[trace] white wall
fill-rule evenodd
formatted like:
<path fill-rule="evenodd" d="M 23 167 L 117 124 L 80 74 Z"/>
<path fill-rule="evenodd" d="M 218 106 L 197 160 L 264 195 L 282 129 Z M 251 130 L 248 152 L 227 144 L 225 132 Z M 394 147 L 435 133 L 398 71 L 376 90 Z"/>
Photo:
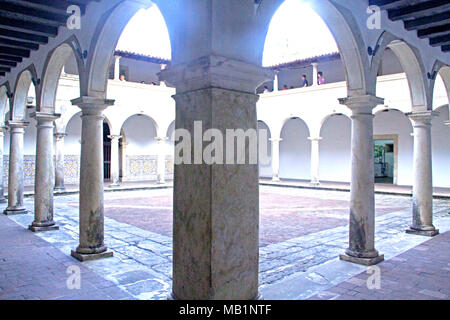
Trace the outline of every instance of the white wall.
<path fill-rule="evenodd" d="M 335 115 L 329 117 L 324 123 L 321 132 L 322 139 L 319 145 L 319 177 L 321 181 L 327 181 L 350 182 L 351 178 L 351 120 L 347 117 L 343 115 Z"/>
<path fill-rule="evenodd" d="M 64 144 L 64 150 L 66 155 L 80 155 L 81 149 L 81 143 L 80 145 L 81 137 L 81 113 L 77 113 L 69 122 L 67 126 L 66 131 L 67 136 L 65 137 Z"/>
<path fill-rule="evenodd" d="M 397 177 L 397 185 L 412 185 L 413 181 L 413 138 L 411 134 L 413 131 L 410 120 L 402 112 L 395 110 L 391 110 L 387 113 L 382 111 L 376 114 L 374 121 L 374 135 L 398 135 L 398 164 L 397 168 L 398 172 Z"/>
<path fill-rule="evenodd" d="M 158 145 L 155 139 L 157 135 L 156 129 L 153 120 L 146 116 L 141 116 L 135 115 L 126 120 L 122 128 L 127 146 L 126 147 L 126 155 L 158 155 Z"/>
<path fill-rule="evenodd" d="M 304 122 L 298 118 L 287 121 L 282 131 L 281 138 L 282 140 L 280 144 L 280 178 L 299 179 L 310 180 L 311 176 L 310 172 L 311 156 L 311 142 L 308 140 L 309 134 L 308 128 Z"/>
<path fill-rule="evenodd" d="M 440 112 L 439 117 L 434 118 L 432 121 L 432 145 L 433 155 L 432 153 L 433 161 L 433 182 L 435 187 L 445 187 L 450 188 L 450 126 L 447 126 L 443 123 L 449 119 L 449 110 L 447 106 L 445 106 L 435 110 Z"/>

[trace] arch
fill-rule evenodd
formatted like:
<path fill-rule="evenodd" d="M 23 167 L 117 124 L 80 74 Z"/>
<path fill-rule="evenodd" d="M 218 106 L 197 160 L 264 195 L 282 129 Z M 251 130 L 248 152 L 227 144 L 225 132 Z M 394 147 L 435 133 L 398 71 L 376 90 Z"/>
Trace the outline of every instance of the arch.
<path fill-rule="evenodd" d="M 446 90 L 449 103 L 450 103 L 450 67 L 441 62 L 441 61 L 437 60 L 434 65 L 431 74 L 430 73 L 432 80 L 430 86 L 431 87 L 430 91 L 434 94 L 434 87 L 436 83 L 437 76 L 438 74 L 441 78 L 444 84 Z"/>
<path fill-rule="evenodd" d="M 142 116 L 147 118 L 150 119 L 155 128 L 157 133 L 159 132 L 159 126 L 155 119 L 151 116 L 145 113 L 135 113 L 130 115 L 126 118 L 124 120 L 120 125 L 120 131 L 122 130 L 127 121 L 134 117 L 138 116 Z M 174 124 L 174 121 L 173 122 Z"/>
<path fill-rule="evenodd" d="M 351 119 L 346 115 L 342 113 L 335 113 L 325 117 L 322 122 L 320 133 L 321 140 L 319 144 L 320 156 L 319 166 L 320 180 L 324 181 L 351 182 Z"/>
<path fill-rule="evenodd" d="M 332 117 L 339 116 L 343 116 L 351 120 L 350 115 L 344 113 L 338 112 L 334 112 L 331 114 L 329 114 L 324 117 L 320 122 L 320 125 L 319 136 L 322 137 L 322 130 L 324 126 L 324 125 L 327 121 L 328 120 Z"/>
<path fill-rule="evenodd" d="M 39 86 L 40 81 L 37 76 L 36 70 L 33 64 L 27 68 L 22 71 L 18 76 L 14 88 L 14 95 L 12 103 L 12 107 L 11 120 L 17 121 L 21 121 L 25 119 L 26 113 L 26 107 L 29 90 L 31 84 L 33 83 L 35 87 L 36 97 L 38 96 Z"/>
<path fill-rule="evenodd" d="M 82 90 L 83 95 L 104 98 L 106 98 L 107 85 L 108 81 L 108 72 L 117 44 L 122 33 L 127 24 L 136 13 L 141 9 L 148 8 L 155 3 L 149 0 L 145 1 L 129 1 L 125 0 L 116 5 L 102 16 L 96 28 L 88 55 L 86 70 L 86 74 L 81 81 L 85 81 L 86 85 Z"/>
<path fill-rule="evenodd" d="M 175 120 L 169 124 L 169 125 L 166 131 L 166 137 L 170 138 L 169 139 L 169 141 L 174 141 L 175 129 Z"/>
<path fill-rule="evenodd" d="M 9 85 L 9 83 L 7 82 L 1 86 L 0 89 L 0 126 L 4 126 L 5 120 L 6 115 L 10 108 L 9 107 L 9 98 L 11 95 Z"/>
<path fill-rule="evenodd" d="M 450 188 L 450 172 L 449 168 L 450 150 L 450 126 L 445 124 L 450 118 L 450 111 L 448 106 L 441 106 L 435 110 L 440 113 L 438 116 L 433 118 L 431 131 L 432 139 L 433 183 L 434 187 L 439 187 Z"/>
<path fill-rule="evenodd" d="M 357 22 L 350 10 L 334 2 L 327 0 L 320 1 L 304 0 L 323 20 L 332 34 L 335 40 L 342 58 L 347 84 L 348 96 L 371 94 L 375 94 L 375 86 L 367 80 L 371 77 L 367 77 L 369 70 L 369 61 L 366 52 L 366 47 Z M 271 19 L 280 6 L 286 1 L 284 0 L 277 0 L 273 1 L 262 1 L 258 8 L 258 12 L 264 21 L 263 26 L 265 38 L 267 35 Z"/>
<path fill-rule="evenodd" d="M 81 80 L 81 76 L 84 72 L 84 65 L 82 57 L 80 55 L 80 46 L 76 37 L 72 36 L 67 40 L 50 52 L 47 57 L 44 67 L 42 85 L 40 89 L 40 93 L 37 97 L 37 111 L 49 113 L 55 113 L 55 104 L 58 86 L 62 70 L 69 57 L 73 54 L 77 63 L 78 71 Z M 80 95 L 82 90 L 81 86 L 83 86 L 85 82 L 80 81 Z"/>
<path fill-rule="evenodd" d="M 284 125 L 281 132 L 280 153 L 280 172 L 279 174 L 280 178 L 291 179 L 310 180 L 311 176 L 310 166 L 311 164 L 311 142 L 308 138 L 310 137 L 310 131 L 305 121 L 297 117 L 292 117 Z"/>
<path fill-rule="evenodd" d="M 388 32 L 384 31 L 377 41 L 377 53 L 371 62 L 371 78 L 376 84 L 378 71 L 385 51 L 388 48 L 392 50 L 401 64 L 402 68 L 406 75 L 410 90 L 410 93 L 413 111 L 418 111 L 431 110 L 432 106 L 432 95 L 429 88 L 426 69 L 424 65 L 419 51 L 402 40 Z"/>

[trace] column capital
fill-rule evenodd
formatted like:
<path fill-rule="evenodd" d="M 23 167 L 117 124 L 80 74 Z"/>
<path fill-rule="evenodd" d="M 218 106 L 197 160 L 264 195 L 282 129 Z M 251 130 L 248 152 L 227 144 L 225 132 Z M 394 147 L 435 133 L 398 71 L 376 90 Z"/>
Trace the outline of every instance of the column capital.
<path fill-rule="evenodd" d="M 167 137 L 155 137 L 155 140 L 159 142 L 164 142 L 170 139 Z"/>
<path fill-rule="evenodd" d="M 117 140 L 122 138 L 124 136 L 118 135 L 108 135 L 107 137 L 112 140 L 118 139 Z"/>
<path fill-rule="evenodd" d="M 256 65 L 232 59 L 217 55 L 209 55 L 197 59 L 186 64 L 174 65 L 160 72 L 159 75 L 161 81 L 165 81 L 169 84 L 177 88 L 177 93 L 181 93 L 191 91 L 208 88 L 219 88 L 255 94 L 255 90 L 260 84 L 274 79 L 274 72 Z"/>
<path fill-rule="evenodd" d="M 29 124 L 29 122 L 22 121 L 18 121 L 10 120 L 11 121 L 7 121 L 7 126 L 11 129 L 18 129 L 16 128 L 25 129 Z"/>
<path fill-rule="evenodd" d="M 58 139 L 61 139 L 67 136 L 69 134 L 63 133 L 58 132 L 54 134 L 54 137 Z"/>
<path fill-rule="evenodd" d="M 5 125 L 6 126 L 0 126 L 0 134 L 2 134 L 8 131 L 9 128 Z"/>
<path fill-rule="evenodd" d="M 321 137 L 308 137 L 308 140 L 318 142 L 324 138 Z"/>
<path fill-rule="evenodd" d="M 84 114 L 96 114 L 101 111 L 105 109 L 109 106 L 114 105 L 115 100 L 99 98 L 100 97 L 83 96 L 78 98 L 71 100 L 72 105 L 74 105 L 78 106 L 82 110 Z"/>
<path fill-rule="evenodd" d="M 280 138 L 279 138 L 270 138 L 269 141 L 274 142 L 280 142 L 284 140 Z"/>
<path fill-rule="evenodd" d="M 406 113 L 407 116 L 413 121 L 414 125 L 414 126 L 431 125 L 431 121 L 433 117 L 437 117 L 439 114 L 439 112 L 437 112 L 429 110 L 430 111 L 416 112 Z"/>
<path fill-rule="evenodd" d="M 31 119 L 32 118 L 35 118 L 38 122 L 43 121 L 54 121 L 60 118 L 61 114 L 48 113 L 42 112 L 34 112 L 30 114 Z"/>
<path fill-rule="evenodd" d="M 377 97 L 373 95 L 362 95 L 358 96 L 354 96 L 343 98 L 338 99 L 340 104 L 344 105 L 351 109 L 355 115 L 359 113 L 365 114 L 369 113 L 372 114 L 372 110 L 378 105 L 384 104 L 384 99 Z"/>
<path fill-rule="evenodd" d="M 445 124 L 445 125 L 450 127 L 450 120 L 443 123 Z"/>

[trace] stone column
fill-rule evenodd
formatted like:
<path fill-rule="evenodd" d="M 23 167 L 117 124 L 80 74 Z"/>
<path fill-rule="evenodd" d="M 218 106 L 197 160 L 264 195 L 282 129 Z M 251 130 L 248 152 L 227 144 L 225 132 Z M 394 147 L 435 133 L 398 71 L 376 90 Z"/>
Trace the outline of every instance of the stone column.
<path fill-rule="evenodd" d="M 119 56 L 114 56 L 114 80 L 120 81 L 120 61 L 121 57 Z"/>
<path fill-rule="evenodd" d="M 313 68 L 313 78 L 312 82 L 313 80 L 312 86 L 318 86 L 318 63 L 311 63 L 311 64 Z"/>
<path fill-rule="evenodd" d="M 351 156 L 352 162 L 350 208 L 350 221 L 349 246 L 344 255 L 339 256 L 343 260 L 364 265 L 371 265 L 376 264 L 384 260 L 384 255 L 380 255 L 375 248 L 375 210 L 374 187 L 374 154 L 373 121 L 374 116 L 372 110 L 379 104 L 384 103 L 383 99 L 370 95 L 358 96 L 340 99 L 340 103 L 345 105 L 352 110 L 352 129 Z"/>
<path fill-rule="evenodd" d="M 272 168 L 273 174 L 272 181 L 275 182 L 279 182 L 280 180 L 279 176 L 280 160 L 280 142 L 283 140 L 279 138 L 274 138 L 269 140 L 272 142 Z"/>
<path fill-rule="evenodd" d="M 273 84 L 274 89 L 273 90 L 274 92 L 279 91 L 279 84 L 278 75 L 278 71 L 275 71 L 275 76 Z"/>
<path fill-rule="evenodd" d="M 3 213 L 7 215 L 20 214 L 25 214 L 27 211 L 23 204 L 24 194 L 24 183 L 23 160 L 23 149 L 25 128 L 30 123 L 19 121 L 8 121 L 7 125 L 10 129 L 10 152 L 9 156 L 8 199 L 8 206 Z"/>
<path fill-rule="evenodd" d="M 4 137 L 4 132 L 7 131 L 7 127 L 0 127 L 0 203 L 6 203 L 7 201 L 5 197 L 4 196 L 4 178 L 3 171 L 4 173 L 3 166 L 3 161 Z"/>
<path fill-rule="evenodd" d="M 28 228 L 34 232 L 39 232 L 60 229 L 55 224 L 53 217 L 53 212 L 54 208 L 53 201 L 53 194 L 55 182 L 54 180 L 55 174 L 53 152 L 53 137 L 54 121 L 61 116 L 58 114 L 50 114 L 37 112 L 30 115 L 37 120 L 36 156 L 35 185 L 35 193 L 34 220 Z"/>
<path fill-rule="evenodd" d="M 167 140 L 168 140 L 168 137 L 155 137 L 158 142 L 158 149 L 157 170 L 157 183 L 160 184 L 165 184 L 166 159 L 165 145 Z"/>
<path fill-rule="evenodd" d="M 207 300 L 228 299 L 245 300 L 258 298 L 259 222 L 259 183 L 258 164 L 249 162 L 249 153 L 257 157 L 258 148 L 257 144 L 256 87 L 270 79 L 271 72 L 260 67 L 224 57 L 213 55 L 209 55 L 182 65 L 174 65 L 161 73 L 161 77 L 177 88 L 176 101 L 176 129 L 185 129 L 193 137 L 192 148 L 183 149 L 183 157 L 175 151 L 173 261 L 173 291 L 172 298 L 187 300 Z M 203 161 L 198 164 L 188 164 L 201 155 L 204 148 L 210 144 L 202 141 L 197 128 L 193 123 L 201 120 L 203 133 L 212 128 L 219 130 L 225 138 L 227 129 L 251 130 L 255 136 L 255 145 L 245 145 L 246 164 L 207 164 Z M 227 150 L 227 155 L 237 155 L 233 150 Z"/>
<path fill-rule="evenodd" d="M 311 185 L 315 186 L 319 186 L 320 185 L 319 174 L 319 143 L 322 138 L 320 137 L 316 138 L 310 137 L 308 138 L 311 142 Z"/>
<path fill-rule="evenodd" d="M 55 137 L 55 182 L 54 191 L 65 191 L 64 179 L 65 177 L 65 160 L 64 143 L 64 139 L 67 134 L 63 133 L 57 133 L 53 136 Z"/>
<path fill-rule="evenodd" d="M 433 225 L 433 196 L 432 173 L 432 157 L 431 134 L 431 121 L 433 116 L 437 116 L 438 113 L 430 111 L 414 113 L 407 114 L 413 123 L 414 140 L 413 185 L 413 192 L 412 225 L 406 232 L 412 234 L 427 236 L 434 236 L 440 233 Z"/>
<path fill-rule="evenodd" d="M 108 257 L 112 257 L 113 253 L 107 249 L 104 243 L 104 203 L 103 199 L 104 183 L 103 142 L 103 110 L 115 102 L 112 100 L 108 100 L 92 97 L 85 96 L 72 100 L 72 104 L 81 108 L 82 112 L 81 157 L 80 172 L 80 204 L 79 245 L 76 250 L 72 250 L 72 256 L 81 261 L 91 260 Z"/>
<path fill-rule="evenodd" d="M 119 168 L 119 140 L 123 137 L 119 135 L 111 135 L 107 137 L 112 140 L 111 141 L 111 182 L 110 187 L 119 187 L 120 185 Z"/>

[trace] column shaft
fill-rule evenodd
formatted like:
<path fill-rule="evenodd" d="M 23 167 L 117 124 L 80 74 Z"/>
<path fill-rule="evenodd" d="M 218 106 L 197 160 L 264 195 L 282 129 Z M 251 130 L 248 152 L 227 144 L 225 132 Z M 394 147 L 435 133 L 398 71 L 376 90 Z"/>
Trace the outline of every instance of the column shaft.
<path fill-rule="evenodd" d="M 384 259 L 384 255 L 380 255 L 375 248 L 375 209 L 374 186 L 374 159 L 373 116 L 372 111 L 375 106 L 383 102 L 382 99 L 371 96 L 357 96 L 341 100 L 341 102 L 349 107 L 352 111 L 352 128 L 351 157 L 352 161 L 351 178 L 350 213 L 349 248 L 346 250 L 346 254 L 340 256 L 342 260 L 365 265 L 372 265 L 380 262 Z"/>
<path fill-rule="evenodd" d="M 279 86 L 278 71 L 276 71 L 275 74 L 275 76 L 273 84 L 274 89 L 273 90 L 274 92 L 279 91 Z"/>
<path fill-rule="evenodd" d="M 81 162 L 80 167 L 81 171 L 80 176 L 80 220 L 79 231 L 80 243 L 76 250 L 72 250 L 72 256 L 81 261 L 97 259 L 112 256 L 112 252 L 108 250 L 104 243 L 104 203 L 103 199 L 104 184 L 103 151 L 103 110 L 109 105 L 113 104 L 113 101 L 89 97 L 82 97 L 72 101 L 73 105 L 78 105 L 82 110 Z"/>
<path fill-rule="evenodd" d="M 280 143 L 283 139 L 269 139 L 272 143 L 272 168 L 273 174 L 272 181 L 277 182 L 281 181 L 280 180 L 279 176 L 280 162 Z"/>
<path fill-rule="evenodd" d="M 311 141 L 311 185 L 316 186 L 320 185 L 319 174 L 319 143 L 322 138 L 309 138 Z"/>
<path fill-rule="evenodd" d="M 4 146 L 4 132 L 8 129 L 5 127 L 0 127 L 0 203 L 6 203 L 7 201 L 5 197 L 4 196 L 4 178 L 3 174 L 4 170 L 3 171 Z"/>
<path fill-rule="evenodd" d="M 412 225 L 406 232 L 411 234 L 415 234 L 427 236 L 435 236 L 440 232 L 433 226 L 433 196 L 432 173 L 432 157 L 431 134 L 431 123 L 432 117 L 438 115 L 430 110 L 429 112 L 413 113 L 408 114 L 413 123 L 414 133 L 414 151 L 413 174 L 413 196 L 412 219 Z"/>
<path fill-rule="evenodd" d="M 37 119 L 36 157 L 35 186 L 35 204 L 34 221 L 28 228 L 34 232 L 46 231 L 60 229 L 55 224 L 53 217 L 54 206 L 53 203 L 54 177 L 53 141 L 53 122 L 60 116 L 58 115 L 39 113 L 35 113 L 31 115 Z"/>
<path fill-rule="evenodd" d="M 65 164 L 64 157 L 65 159 L 64 145 L 64 141 L 66 134 L 64 133 L 56 133 L 55 136 L 55 185 L 54 189 L 57 191 L 64 191 L 65 189 L 64 181 L 65 177 Z"/>
<path fill-rule="evenodd" d="M 24 206 L 23 200 L 24 198 L 24 183 L 23 160 L 23 149 L 25 128 L 30 123 L 22 122 L 8 121 L 8 125 L 10 129 L 10 148 L 9 165 L 8 188 L 8 206 L 4 212 L 6 215 L 17 214 L 23 214 L 27 212 Z"/>
<path fill-rule="evenodd" d="M 111 182 L 110 187 L 117 187 L 120 185 L 119 166 L 119 142 L 120 138 L 123 138 L 119 135 L 109 135 L 111 136 L 107 137 L 111 139 Z"/>
<path fill-rule="evenodd" d="M 157 169 L 158 175 L 157 179 L 159 184 L 165 184 L 165 180 L 166 162 L 165 144 L 168 139 L 167 137 L 157 137 L 156 139 L 158 142 L 158 150 Z"/>

